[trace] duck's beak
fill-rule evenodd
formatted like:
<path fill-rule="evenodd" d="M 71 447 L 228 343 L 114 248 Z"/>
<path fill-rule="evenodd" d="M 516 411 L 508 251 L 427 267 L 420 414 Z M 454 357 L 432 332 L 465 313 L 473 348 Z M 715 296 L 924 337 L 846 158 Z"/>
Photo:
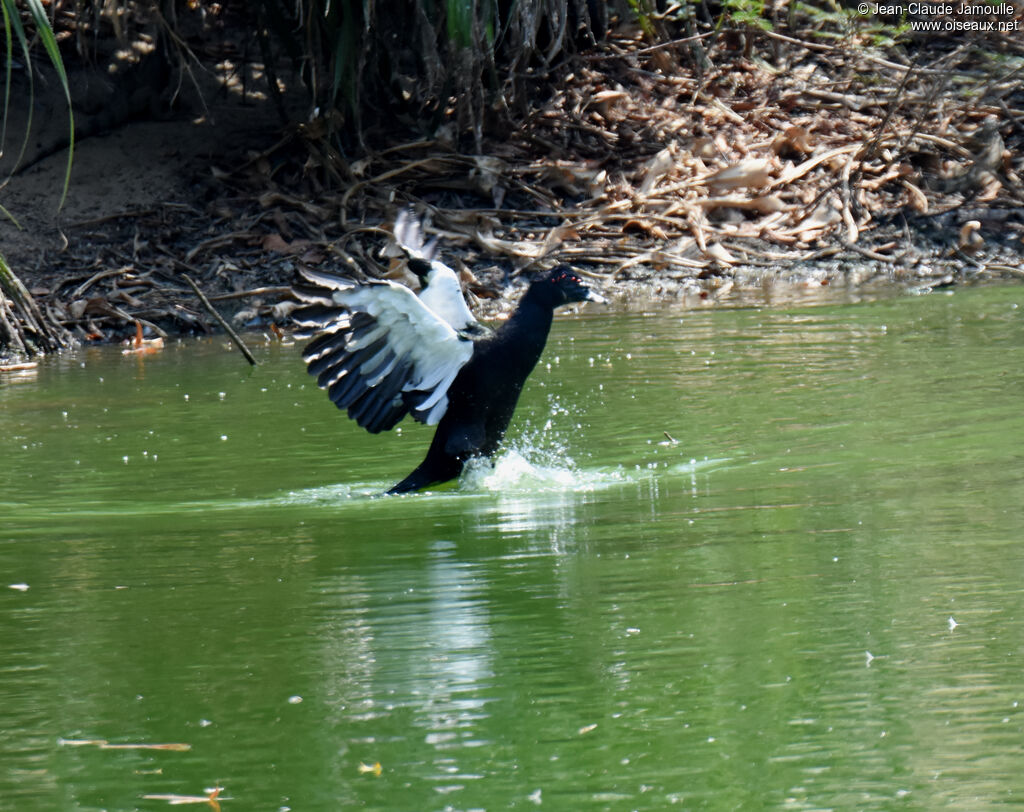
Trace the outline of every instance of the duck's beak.
<path fill-rule="evenodd" d="M 593 288 L 588 287 L 587 290 L 586 301 L 589 301 L 601 304 L 607 304 L 608 300 L 595 291 Z"/>

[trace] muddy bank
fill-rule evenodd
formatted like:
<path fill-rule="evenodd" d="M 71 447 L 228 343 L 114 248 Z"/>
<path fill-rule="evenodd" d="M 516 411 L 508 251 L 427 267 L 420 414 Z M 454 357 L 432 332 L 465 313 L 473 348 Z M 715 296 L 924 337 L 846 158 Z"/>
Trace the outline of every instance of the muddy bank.
<path fill-rule="evenodd" d="M 42 150 L 0 193 L 22 228 L 0 222 L 0 250 L 48 319 L 78 342 L 123 340 L 141 327 L 146 335 L 177 335 L 220 330 L 183 278 L 191 275 L 219 311 L 240 327 L 288 327 L 289 286 L 298 265 L 376 276 L 403 274 L 383 252 L 394 213 L 411 204 L 428 216 L 428 231 L 441 238 L 444 258 L 460 268 L 472 303 L 485 317 L 499 312 L 531 271 L 558 262 L 570 262 L 619 300 L 652 296 L 696 303 L 728 303 L 772 288 L 778 296 L 812 287 L 899 285 L 911 290 L 1024 278 L 1024 88 L 1010 76 L 992 72 L 981 52 L 950 47 L 908 66 L 876 50 L 786 41 L 772 66 L 719 42 L 711 70 L 696 74 L 669 48 L 647 47 L 638 33 L 625 31 L 538 84 L 536 100 L 507 137 L 487 140 L 482 154 L 466 151 L 450 133 L 417 136 L 398 126 L 355 155 L 335 151 L 316 117 L 282 128 L 275 109 L 252 85 L 214 81 L 208 95 L 172 110 L 146 105 L 78 142 L 68 201 L 57 214 L 65 154 Z M 44 126 L 60 128 L 56 112 Z"/>

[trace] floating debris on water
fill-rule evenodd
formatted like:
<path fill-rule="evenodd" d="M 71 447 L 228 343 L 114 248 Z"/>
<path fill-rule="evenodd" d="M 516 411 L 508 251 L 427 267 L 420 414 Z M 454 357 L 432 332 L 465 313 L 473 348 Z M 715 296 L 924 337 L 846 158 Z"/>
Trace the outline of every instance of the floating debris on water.
<path fill-rule="evenodd" d="M 191 745 L 184 743 L 111 743 L 104 739 L 70 739 L 58 738 L 57 743 L 61 746 L 95 746 L 101 749 L 118 750 L 159 750 L 185 752 L 191 750 Z"/>
<path fill-rule="evenodd" d="M 218 786 L 204 789 L 205 795 L 195 795 L 167 794 L 163 793 L 142 795 L 142 798 L 148 800 L 165 800 L 169 805 L 208 804 L 213 810 L 221 810 L 219 801 L 229 799 L 220 797 L 220 793 L 224 788 Z"/>
<path fill-rule="evenodd" d="M 0 372 L 34 372 L 38 367 L 38 362 L 13 362 L 11 363 L 0 363 Z"/>

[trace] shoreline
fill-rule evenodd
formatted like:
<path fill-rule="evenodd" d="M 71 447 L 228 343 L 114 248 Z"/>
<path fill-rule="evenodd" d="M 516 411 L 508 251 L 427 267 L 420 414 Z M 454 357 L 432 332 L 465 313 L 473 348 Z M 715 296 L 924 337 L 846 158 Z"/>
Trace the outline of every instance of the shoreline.
<path fill-rule="evenodd" d="M 779 287 L 893 285 L 911 290 L 1024 278 L 1024 87 L 976 68 L 970 54 L 942 53 L 930 65 L 903 66 L 870 49 L 817 45 L 765 31 L 762 46 L 780 45 L 787 73 L 740 54 L 723 38 L 713 72 L 699 77 L 672 56 L 670 43 L 654 49 L 635 31 L 620 34 L 568 63 L 563 75 L 537 79 L 538 95 L 517 129 L 502 139 L 486 138 L 483 153 L 467 152 L 440 135 L 413 137 L 403 130 L 382 134 L 381 148 L 358 156 L 333 155 L 315 121 L 282 129 L 272 105 L 248 96 L 218 98 L 200 119 L 180 114 L 156 120 L 128 120 L 110 130 L 91 133 L 77 145 L 68 203 L 56 213 L 66 155 L 56 150 L 32 160 L 3 187 L 3 203 L 23 228 L 0 219 L 0 250 L 48 323 L 70 343 L 117 343 L 138 333 L 149 339 L 216 332 L 221 329 L 184 279 L 188 275 L 236 329 L 288 327 L 289 289 L 298 266 L 377 277 L 402 273 L 382 251 L 395 211 L 410 204 L 427 217 L 427 236 L 440 239 L 442 259 L 460 272 L 474 311 L 498 316 L 515 297 L 519 278 L 557 262 L 570 264 L 608 290 L 715 304 L 774 283 Z M 953 71 L 967 90 L 942 96 L 943 117 L 938 117 L 933 88 Z M 982 84 L 1000 103 L 970 98 L 969 88 Z M 62 127 L 57 102 L 49 125 Z M 858 71 L 874 75 L 873 85 L 864 85 Z"/>

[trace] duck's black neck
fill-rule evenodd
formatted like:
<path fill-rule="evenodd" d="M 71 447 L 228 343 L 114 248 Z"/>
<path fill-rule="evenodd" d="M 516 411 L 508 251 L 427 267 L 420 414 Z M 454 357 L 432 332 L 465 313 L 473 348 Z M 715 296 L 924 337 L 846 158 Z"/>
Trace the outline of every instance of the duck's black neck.
<path fill-rule="evenodd" d="M 501 331 L 502 341 L 515 348 L 514 353 L 531 370 L 542 354 L 552 325 L 554 308 L 531 288 L 525 294 Z"/>

